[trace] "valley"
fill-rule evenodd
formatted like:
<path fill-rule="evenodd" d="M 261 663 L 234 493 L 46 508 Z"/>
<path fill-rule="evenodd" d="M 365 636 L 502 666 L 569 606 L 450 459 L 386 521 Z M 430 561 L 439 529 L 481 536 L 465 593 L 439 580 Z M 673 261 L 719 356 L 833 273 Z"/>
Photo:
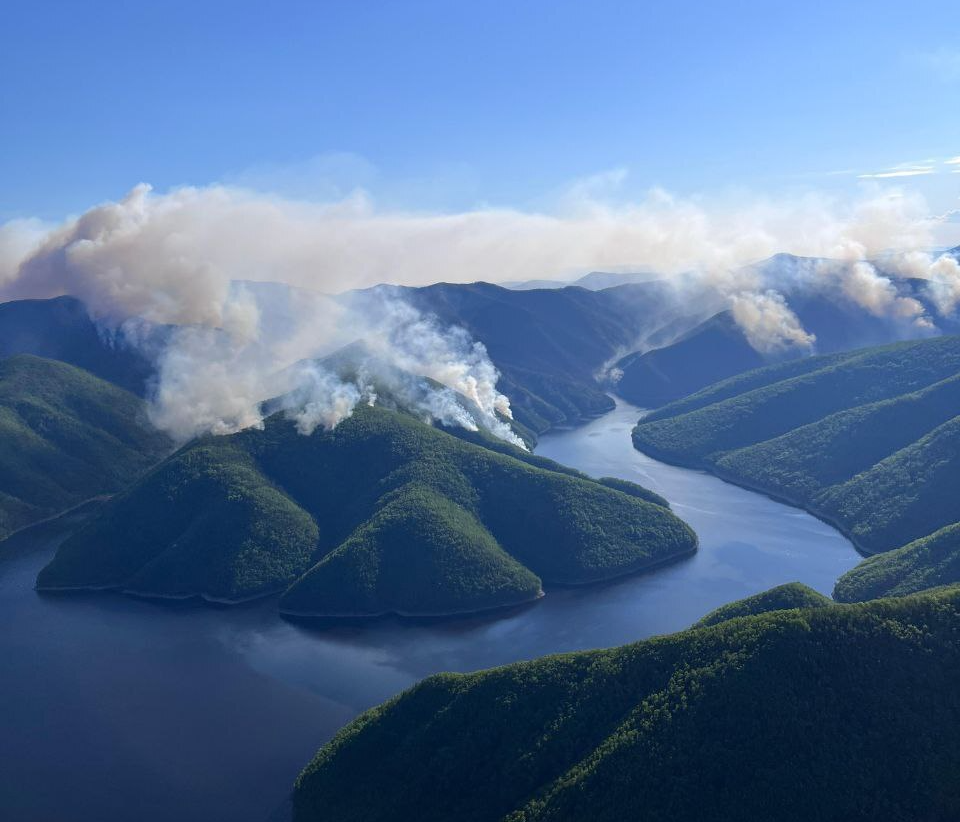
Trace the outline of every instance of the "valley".
<path fill-rule="evenodd" d="M 69 818 L 85 822 L 119 817 L 134 803 L 143 822 L 198 821 L 227 816 L 239 822 L 262 822 L 282 806 L 296 775 L 321 744 L 359 713 L 438 671 L 471 671 L 553 653 L 608 647 L 682 629 L 717 607 L 786 582 L 800 581 L 825 594 L 860 559 L 847 540 L 811 516 L 701 473 L 658 463 L 630 447 L 630 430 L 642 412 L 621 402 L 614 411 L 584 426 L 543 436 L 536 453 L 596 476 L 620 476 L 668 496 L 674 510 L 698 532 L 701 547 L 694 556 L 664 568 L 598 586 L 557 588 L 541 601 L 496 616 L 422 622 L 389 618 L 361 624 L 287 621 L 278 616 L 275 597 L 224 610 L 193 603 L 156 603 L 110 594 L 36 595 L 33 580 L 56 548 L 80 523 L 71 518 L 23 532 L 5 543 L 0 559 L 0 617 L 6 626 L 0 642 L 8 673 L 0 683 L 0 699 L 12 717 L 0 742 L 0 754 L 7 766 L 0 775 L 0 802 L 17 818 Z M 45 789 L 51 778 L 63 787 L 55 793 Z"/>

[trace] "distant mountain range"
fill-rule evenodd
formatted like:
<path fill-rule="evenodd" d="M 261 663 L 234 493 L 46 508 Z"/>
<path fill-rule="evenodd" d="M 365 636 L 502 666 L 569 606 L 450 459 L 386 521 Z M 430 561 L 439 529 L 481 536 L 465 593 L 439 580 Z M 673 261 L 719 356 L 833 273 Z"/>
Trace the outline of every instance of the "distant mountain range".
<path fill-rule="evenodd" d="M 811 349 L 792 347 L 766 353 L 756 350 L 729 310 L 722 311 L 680 334 L 668 344 L 629 354 L 614 365 L 617 376 L 615 391 L 626 400 L 641 407 L 656 408 L 697 391 L 715 382 L 760 366 L 815 353 L 823 354 L 929 335 L 932 331 L 915 328 L 909 320 L 876 316 L 842 295 L 821 292 L 796 285 L 803 282 L 802 272 L 820 261 L 780 254 L 755 267 L 764 281 L 778 285 L 785 293 L 787 305 L 795 313 L 804 329 L 817 337 Z M 917 300 L 931 317 L 937 316 L 924 280 L 894 279 L 899 295 Z M 938 331 L 945 333 L 960 333 L 960 320 L 937 317 Z"/>
<path fill-rule="evenodd" d="M 566 281 L 550 279 L 541 279 L 513 282 L 503 282 L 498 285 L 514 290 L 553 289 L 569 287 L 579 287 L 591 290 L 600 290 L 621 285 L 652 282 L 661 279 L 662 275 L 652 272 L 610 272 L 594 271 L 584 275 L 572 281 Z"/>
<path fill-rule="evenodd" d="M 510 398 L 517 420 L 533 433 L 541 433 L 556 425 L 574 425 L 612 409 L 613 405 L 598 377 L 603 366 L 621 351 L 631 349 L 638 339 L 676 318 L 667 288 L 655 283 L 622 286 L 601 291 L 573 288 L 549 291 L 514 291 L 484 283 L 462 285 L 440 284 L 420 288 L 384 287 L 346 295 L 343 299 L 357 303 L 381 293 L 396 294 L 446 324 L 458 324 L 483 343 L 502 375 L 500 390 Z M 152 328 L 146 349 L 121 329 L 110 333 L 92 321 L 82 303 L 70 296 L 47 300 L 25 300 L 0 304 L 0 356 L 26 352 L 68 362 L 143 396 L 154 368 L 150 355 L 160 349 L 168 328 Z M 263 322 L 283 323 L 289 296 L 287 287 L 279 284 L 247 284 L 266 309 Z"/>

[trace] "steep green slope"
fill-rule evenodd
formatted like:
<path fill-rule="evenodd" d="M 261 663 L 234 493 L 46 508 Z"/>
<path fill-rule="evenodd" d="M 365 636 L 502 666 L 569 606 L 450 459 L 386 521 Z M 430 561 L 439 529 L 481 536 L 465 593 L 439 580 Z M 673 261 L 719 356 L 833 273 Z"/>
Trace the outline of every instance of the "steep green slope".
<path fill-rule="evenodd" d="M 829 517 L 844 524 L 855 541 L 867 551 L 876 552 L 899 546 L 960 519 L 960 497 L 956 492 L 960 485 L 960 416 L 958 416 L 846 482 L 826 488 L 815 500 L 816 507 Z"/>
<path fill-rule="evenodd" d="M 891 550 L 960 519 L 960 500 L 955 493 L 960 472 L 960 337 L 944 337 L 880 347 L 809 361 L 799 373 L 789 368 L 762 369 L 716 386 L 640 421 L 633 433 L 635 447 L 667 461 L 707 468 L 725 479 L 760 490 L 806 508 L 841 527 L 866 552 Z"/>
<path fill-rule="evenodd" d="M 435 676 L 353 721 L 319 752 L 297 781 L 293 797 L 295 822 L 437 822 L 454 819 L 470 822 L 528 822 L 555 820 L 699 822 L 834 819 L 861 820 L 954 819 L 960 811 L 960 588 L 910 598 L 775 612 L 740 618 L 616 649 L 556 656 L 473 674 Z"/>
<path fill-rule="evenodd" d="M 780 496 L 804 502 L 808 502 L 829 486 L 865 471 L 892 454 L 910 445 L 935 428 L 951 420 L 960 410 L 960 375 L 949 378 L 920 391 L 842 411 L 796 429 L 780 437 L 735 451 L 716 460 L 717 467 L 727 475 L 752 481 Z M 827 508 L 822 498 L 818 503 Z"/>
<path fill-rule="evenodd" d="M 840 578 L 834 588 L 834 599 L 845 602 L 863 601 L 888 596 L 903 596 L 927 589 L 960 582 L 960 523 L 954 523 L 898 549 L 880 554 L 866 560 Z"/>
<path fill-rule="evenodd" d="M 822 607 L 832 604 L 830 599 L 805 585 L 797 582 L 782 585 L 761 593 L 723 606 L 709 613 L 696 623 L 694 627 L 705 627 L 738 617 L 756 615 L 779 610 Z"/>
<path fill-rule="evenodd" d="M 382 508 L 307 573 L 284 597 L 283 606 L 285 613 L 312 612 L 318 602 L 324 603 L 324 613 L 348 615 L 387 612 L 405 613 L 411 602 L 430 602 L 437 613 L 480 610 L 528 601 L 538 595 L 542 587 L 539 578 L 506 552 L 473 513 L 424 484 L 415 481 L 391 492 Z"/>
<path fill-rule="evenodd" d="M 170 450 L 170 442 L 148 424 L 142 402 L 133 395 L 73 366 L 28 355 L 18 355 L 0 361 L 0 539 L 24 526 L 57 513 L 91 497 L 116 492 L 127 485 Z"/>
<path fill-rule="evenodd" d="M 631 485 L 620 491 L 498 441 L 494 450 L 438 430 L 400 412 L 363 405 L 333 431 L 302 436 L 279 414 L 271 417 L 262 431 L 250 430 L 228 437 L 208 437 L 180 450 L 131 489 L 106 505 L 100 515 L 67 541 L 37 580 L 41 588 L 99 587 L 166 595 L 198 594 L 224 600 L 238 600 L 290 587 L 280 603 L 283 611 L 324 615 L 425 614 L 479 610 L 537 598 L 543 584 L 584 583 L 630 573 L 689 553 L 697 547 L 694 533 L 663 506 L 643 498 L 650 493 Z"/>
<path fill-rule="evenodd" d="M 602 485 L 614 489 L 667 508 L 670 508 L 669 502 L 661 496 L 631 481 L 616 477 L 602 477 L 597 481 Z"/>
<path fill-rule="evenodd" d="M 768 440 L 839 411 L 917 391 L 960 373 L 960 337 L 943 337 L 860 350 L 847 355 L 813 360 L 811 364 L 823 366 L 684 412 L 666 406 L 655 418 L 642 420 L 634 432 L 634 442 L 640 450 L 688 464 L 699 464 L 721 452 L 744 447 Z"/>

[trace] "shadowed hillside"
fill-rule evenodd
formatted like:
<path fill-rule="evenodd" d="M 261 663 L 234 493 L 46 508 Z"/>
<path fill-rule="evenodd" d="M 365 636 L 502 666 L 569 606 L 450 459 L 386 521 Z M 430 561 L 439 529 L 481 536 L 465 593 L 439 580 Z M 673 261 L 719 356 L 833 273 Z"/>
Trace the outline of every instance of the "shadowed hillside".
<path fill-rule="evenodd" d="M 651 820 L 655 822 L 842 819 L 850 820 L 953 819 L 960 810 L 960 702 L 955 684 L 960 672 L 960 588 L 938 593 L 851 606 L 833 605 L 752 615 L 615 649 L 554 656 L 474 674 L 434 676 L 354 721 L 325 746 L 299 777 L 294 793 L 294 822 L 439 822 L 451 819 L 487 822 Z"/>
<path fill-rule="evenodd" d="M 673 320 L 679 311 L 668 289 L 663 283 L 649 282 L 593 291 L 577 287 L 517 291 L 486 283 L 458 285 L 442 283 L 421 288 L 382 287 L 356 295 L 355 300 L 382 291 L 400 295 L 421 310 L 436 315 L 443 323 L 460 325 L 484 345 L 501 374 L 500 388 L 509 398 L 517 420 L 539 434 L 553 426 L 574 424 L 612 409 L 613 404 L 598 380 L 601 369 L 622 351 L 635 347 L 639 339 Z"/>
<path fill-rule="evenodd" d="M 29 354 L 70 363 L 141 396 L 146 391 L 146 382 L 152 371 L 152 365 L 144 355 L 126 343 L 122 332 L 111 337 L 91 320 L 83 303 L 73 297 L 65 296 L 46 300 L 24 300 L 0 303 L 0 358 L 18 354 Z"/>

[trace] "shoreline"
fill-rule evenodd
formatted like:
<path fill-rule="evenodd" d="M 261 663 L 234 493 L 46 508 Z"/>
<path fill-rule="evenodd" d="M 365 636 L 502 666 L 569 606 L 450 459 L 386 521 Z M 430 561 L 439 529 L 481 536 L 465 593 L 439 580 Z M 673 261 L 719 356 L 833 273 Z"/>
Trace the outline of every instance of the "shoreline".
<path fill-rule="evenodd" d="M 63 510 L 22 526 L 11 532 L 0 540 L 0 545 L 5 542 L 31 529 L 50 524 L 60 519 L 77 513 L 86 506 L 94 507 L 94 503 L 102 504 L 112 498 L 113 494 L 106 494 L 104 495 L 97 495 L 83 500 Z"/>
<path fill-rule="evenodd" d="M 501 611 L 534 605 L 547 596 L 548 592 L 541 588 L 536 597 L 480 608 L 435 612 L 414 612 L 389 609 L 373 613 L 327 613 L 316 611 L 301 611 L 277 607 L 279 616 L 302 620 L 365 621 L 394 617 L 406 620 L 440 620 L 491 615 Z M 282 595 L 287 588 L 279 588 L 240 598 L 217 597 L 203 592 L 176 594 L 154 593 L 125 588 L 121 585 L 92 585 L 56 586 L 35 584 L 34 589 L 37 593 L 57 595 L 84 594 L 116 594 L 147 601 L 166 602 L 191 602 L 226 607 L 238 606 Z M 699 537 L 695 535 L 696 541 L 691 549 L 632 567 L 628 570 L 583 581 L 552 581 L 549 586 L 564 589 L 585 588 L 609 584 L 656 570 L 693 557 L 699 549 Z"/>
<path fill-rule="evenodd" d="M 815 508 L 807 505 L 800 501 L 761 486 L 735 477 L 717 468 L 714 464 L 700 460 L 686 460 L 673 458 L 655 448 L 640 448 L 631 435 L 632 447 L 646 456 L 668 465 L 687 470 L 697 470 L 714 477 L 726 483 L 763 496 L 776 502 L 804 511 L 835 530 L 848 540 L 860 556 L 866 559 L 884 552 L 872 552 L 863 546 L 844 524 Z"/>
<path fill-rule="evenodd" d="M 109 584 L 105 585 L 46 585 L 34 584 L 34 591 L 46 594 L 99 593 L 113 593 L 137 599 L 176 602 L 198 601 L 213 605 L 234 606 L 261 600 L 282 594 L 285 589 L 280 588 L 240 598 L 218 597 L 202 592 L 175 594 L 156 593 L 124 588 L 120 585 Z"/>

